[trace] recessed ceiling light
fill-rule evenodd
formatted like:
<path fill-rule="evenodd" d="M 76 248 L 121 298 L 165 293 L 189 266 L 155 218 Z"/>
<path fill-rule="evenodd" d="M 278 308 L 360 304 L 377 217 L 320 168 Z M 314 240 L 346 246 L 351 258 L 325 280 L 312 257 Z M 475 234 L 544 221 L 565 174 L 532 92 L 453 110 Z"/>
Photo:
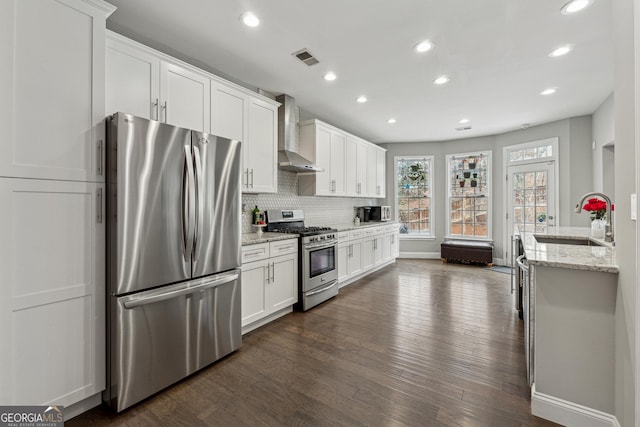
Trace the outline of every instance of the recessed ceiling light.
<path fill-rule="evenodd" d="M 437 78 L 432 82 L 437 85 L 442 85 L 448 83 L 450 80 L 448 76 L 444 75 Z"/>
<path fill-rule="evenodd" d="M 414 48 L 416 52 L 423 53 L 433 49 L 434 45 L 431 41 L 427 40 L 425 40 L 416 44 Z"/>
<path fill-rule="evenodd" d="M 328 81 L 332 81 L 336 80 L 337 77 L 335 73 L 331 72 L 327 72 L 323 77 L 324 79 Z"/>
<path fill-rule="evenodd" d="M 565 4 L 561 9 L 561 13 L 565 15 L 569 15 L 583 10 L 592 4 L 595 0 L 573 0 Z"/>
<path fill-rule="evenodd" d="M 557 88 L 549 88 L 544 90 L 539 94 L 544 95 L 549 95 L 554 94 L 557 90 Z"/>
<path fill-rule="evenodd" d="M 469 119 L 465 118 L 461 119 L 459 122 L 460 124 L 464 124 L 469 122 Z"/>
<path fill-rule="evenodd" d="M 367 102 L 367 100 L 366 96 L 360 96 L 356 99 L 358 103 L 363 103 Z"/>
<path fill-rule="evenodd" d="M 396 123 L 396 119 L 394 118 L 389 118 L 387 121 L 387 123 L 391 124 L 395 124 Z"/>
<path fill-rule="evenodd" d="M 549 52 L 549 57 L 559 57 L 565 55 L 571 51 L 573 47 L 572 45 L 565 45 L 557 48 L 550 53 Z"/>
<path fill-rule="evenodd" d="M 251 12 L 247 12 L 243 14 L 242 13 L 241 18 L 242 22 L 246 25 L 250 27 L 256 27 L 258 26 L 260 22 L 256 15 L 255 15 Z"/>

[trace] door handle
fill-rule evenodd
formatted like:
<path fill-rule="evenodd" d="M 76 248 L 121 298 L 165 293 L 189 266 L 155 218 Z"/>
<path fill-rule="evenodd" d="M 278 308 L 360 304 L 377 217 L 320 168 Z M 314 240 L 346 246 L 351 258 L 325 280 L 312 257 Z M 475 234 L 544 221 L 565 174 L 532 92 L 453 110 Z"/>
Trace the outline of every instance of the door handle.
<path fill-rule="evenodd" d="M 104 158 L 103 149 L 103 140 L 99 140 L 98 143 L 97 152 L 98 156 L 97 163 L 97 174 L 100 176 L 104 175 L 103 174 L 103 156 Z"/>
<path fill-rule="evenodd" d="M 185 262 L 190 262 L 193 245 L 195 214 L 195 201 L 194 176 L 193 165 L 190 146 L 185 144 L 184 149 L 183 178 L 182 200 L 183 206 L 182 225 L 183 237 L 183 255 Z"/>
<path fill-rule="evenodd" d="M 132 299 L 123 302 L 123 306 L 128 309 L 134 308 L 140 306 L 175 298 L 179 296 L 193 293 L 215 287 L 237 280 L 239 277 L 238 273 L 231 273 L 207 282 L 194 286 L 180 287 L 182 288 L 170 291 L 155 290 L 151 291 L 149 296 L 142 296 L 128 297 Z"/>
<path fill-rule="evenodd" d="M 270 272 L 271 264 L 269 263 L 266 265 L 267 271 L 266 283 L 270 283 L 271 271 Z"/>
<path fill-rule="evenodd" d="M 271 264 L 272 268 L 271 269 L 271 283 L 275 283 L 275 264 L 273 261 Z"/>
<path fill-rule="evenodd" d="M 155 114 L 155 120 L 158 121 L 159 121 L 159 100 L 157 97 L 152 105 L 152 109 L 154 110 Z M 153 115 L 152 118 L 153 120 Z"/>
<path fill-rule="evenodd" d="M 165 100 L 163 104 L 162 108 L 164 112 L 164 122 L 167 123 L 168 114 L 167 101 Z"/>
<path fill-rule="evenodd" d="M 96 219 L 97 223 L 102 223 L 103 221 L 102 208 L 103 203 L 102 202 L 102 189 L 98 188 L 96 192 L 96 200 L 97 204 L 96 209 Z"/>
<path fill-rule="evenodd" d="M 198 238 L 199 234 L 201 234 L 204 223 L 204 181 L 202 169 L 202 162 L 199 147 L 195 146 L 193 148 L 193 162 L 195 166 L 195 189 L 197 196 L 195 200 L 197 204 L 197 214 L 196 221 L 194 225 L 194 236 L 193 261 L 197 261 L 202 239 Z"/>
<path fill-rule="evenodd" d="M 251 177 L 251 188 L 254 188 L 254 170 L 255 169 L 251 168 L 251 173 L 250 171 Z"/>

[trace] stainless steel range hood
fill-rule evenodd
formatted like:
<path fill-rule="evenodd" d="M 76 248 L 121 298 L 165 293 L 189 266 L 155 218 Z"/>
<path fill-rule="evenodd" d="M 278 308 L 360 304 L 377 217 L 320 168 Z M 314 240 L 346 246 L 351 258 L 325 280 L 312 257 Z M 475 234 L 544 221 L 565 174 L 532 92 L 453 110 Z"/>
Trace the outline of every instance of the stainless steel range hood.
<path fill-rule="evenodd" d="M 283 170 L 297 172 L 321 172 L 325 170 L 319 167 L 309 160 L 299 154 L 298 132 L 297 127 L 295 99 L 288 95 L 284 94 L 275 98 L 281 104 L 278 110 L 278 156 L 279 168 Z"/>

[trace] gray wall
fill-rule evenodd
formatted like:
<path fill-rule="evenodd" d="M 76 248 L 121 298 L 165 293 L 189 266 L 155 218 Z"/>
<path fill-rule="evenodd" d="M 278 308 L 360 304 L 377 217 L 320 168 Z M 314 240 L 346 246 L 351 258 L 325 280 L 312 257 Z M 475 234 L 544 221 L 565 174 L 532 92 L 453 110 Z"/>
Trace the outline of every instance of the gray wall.
<path fill-rule="evenodd" d="M 635 119 L 637 115 L 634 98 L 635 90 L 635 73 L 640 72 L 635 67 L 634 59 L 637 49 L 634 45 L 634 0 L 617 0 L 612 2 L 613 14 L 614 65 L 615 71 L 614 101 L 616 154 L 615 159 L 615 188 L 616 198 L 615 233 L 617 261 L 620 269 L 617 292 L 615 328 L 616 344 L 615 400 L 616 416 L 621 426 L 630 427 L 634 425 L 635 394 L 634 389 L 636 355 L 635 351 L 636 323 L 636 294 L 637 290 L 636 259 L 637 231 L 635 222 L 630 220 L 630 194 L 636 193 L 637 171 L 638 163 L 636 149 Z"/>
<path fill-rule="evenodd" d="M 393 187 L 394 156 L 411 155 L 433 155 L 435 162 L 435 183 L 433 204 L 436 240 L 402 240 L 400 246 L 401 253 L 418 253 L 434 256 L 440 252 L 440 245 L 446 233 L 446 155 L 461 152 L 492 150 L 492 236 L 495 248 L 494 258 L 505 258 L 503 194 L 505 190 L 505 173 L 503 166 L 503 147 L 547 138 L 558 137 L 559 145 L 559 205 L 557 209 L 560 225 L 589 226 L 588 214 L 573 214 L 573 208 L 581 195 L 592 190 L 592 152 L 591 148 L 592 134 L 591 116 L 582 116 L 557 121 L 499 135 L 440 142 L 396 143 L 382 144 L 387 150 L 387 198 L 386 203 L 394 206 Z"/>
<path fill-rule="evenodd" d="M 615 170 L 609 158 L 611 154 L 611 148 L 605 148 L 605 146 L 614 144 L 615 139 L 614 124 L 614 96 L 613 92 L 600 106 L 593 115 L 593 140 L 595 143 L 595 148 L 593 151 L 593 185 L 595 191 L 603 191 L 612 198 L 611 189 L 604 190 L 604 181 L 613 181 L 612 176 Z M 611 167 L 604 168 L 605 159 L 609 160 L 606 164 Z"/>

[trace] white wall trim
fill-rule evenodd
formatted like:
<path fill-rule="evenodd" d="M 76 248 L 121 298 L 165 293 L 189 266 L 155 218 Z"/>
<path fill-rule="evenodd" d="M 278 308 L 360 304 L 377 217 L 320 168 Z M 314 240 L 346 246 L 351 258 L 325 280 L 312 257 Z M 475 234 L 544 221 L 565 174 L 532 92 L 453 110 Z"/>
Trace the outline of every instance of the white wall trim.
<path fill-rule="evenodd" d="M 618 420 L 614 415 L 606 413 L 536 391 L 534 382 L 532 389 L 531 398 L 531 411 L 533 415 L 567 426 L 594 427 L 620 427 Z"/>
<path fill-rule="evenodd" d="M 441 259 L 441 255 L 440 252 L 400 252 L 399 257 L 399 258 L 416 259 Z"/>
<path fill-rule="evenodd" d="M 494 265 L 503 266 L 510 266 L 510 263 L 505 263 L 504 258 L 494 258 L 493 263 Z"/>

